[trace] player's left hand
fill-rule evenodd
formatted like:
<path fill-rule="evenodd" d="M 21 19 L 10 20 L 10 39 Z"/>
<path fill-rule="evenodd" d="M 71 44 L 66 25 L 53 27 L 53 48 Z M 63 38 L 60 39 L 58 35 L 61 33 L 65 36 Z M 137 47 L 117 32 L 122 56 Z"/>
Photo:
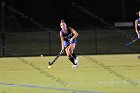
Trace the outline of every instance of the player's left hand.
<path fill-rule="evenodd" d="M 140 31 L 138 34 L 138 38 L 140 38 Z"/>
<path fill-rule="evenodd" d="M 70 39 L 69 43 L 70 41 L 70 45 L 71 43 L 72 45 L 73 39 Z"/>

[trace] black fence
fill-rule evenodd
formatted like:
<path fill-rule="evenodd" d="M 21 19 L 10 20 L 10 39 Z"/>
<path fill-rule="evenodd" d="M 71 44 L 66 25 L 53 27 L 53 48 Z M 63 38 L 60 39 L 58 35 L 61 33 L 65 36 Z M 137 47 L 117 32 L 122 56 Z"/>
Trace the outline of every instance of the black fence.
<path fill-rule="evenodd" d="M 54 55 L 58 54 L 61 49 L 61 45 L 59 35 L 59 30 L 47 31 L 43 31 L 39 29 L 9 29 L 10 31 L 7 29 L 4 36 L 5 36 L 5 40 L 3 41 L 1 37 L 0 40 L 4 42 L 4 46 L 0 46 L 0 52 L 1 56 L 28 56 L 47 55 Z M 131 45 L 130 46 L 126 46 L 126 44 L 134 39 L 130 38 L 130 36 L 125 36 L 121 33 L 126 33 L 130 35 L 135 35 L 135 33 L 134 29 L 126 29 L 120 30 L 119 28 L 119 32 L 116 32 L 115 30 L 107 28 L 101 28 L 97 27 L 95 28 L 90 28 L 76 29 L 79 34 L 79 36 L 77 39 L 77 45 L 75 50 L 77 54 L 84 55 L 104 54 L 109 54 L 136 53 L 140 53 L 140 47 L 139 49 L 140 42 L 139 40 L 135 42 Z M 4 52 L 3 50 L 4 48 Z"/>

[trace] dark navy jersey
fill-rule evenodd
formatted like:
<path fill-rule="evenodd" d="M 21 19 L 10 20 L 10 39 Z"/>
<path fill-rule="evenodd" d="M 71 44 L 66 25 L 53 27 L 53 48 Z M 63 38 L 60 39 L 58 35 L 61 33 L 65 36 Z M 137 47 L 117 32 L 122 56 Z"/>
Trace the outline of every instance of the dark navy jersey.
<path fill-rule="evenodd" d="M 137 19 L 138 23 L 138 31 L 140 31 L 140 18 Z"/>
<path fill-rule="evenodd" d="M 68 31 L 66 33 L 62 30 L 61 30 L 64 41 L 68 41 L 75 35 L 70 31 L 70 27 L 67 28 Z"/>

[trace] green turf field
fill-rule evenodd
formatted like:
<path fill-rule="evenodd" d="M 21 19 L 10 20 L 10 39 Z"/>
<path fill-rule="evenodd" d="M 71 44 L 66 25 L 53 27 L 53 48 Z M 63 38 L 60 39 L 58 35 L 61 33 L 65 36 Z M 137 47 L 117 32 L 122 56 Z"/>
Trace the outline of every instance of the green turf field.
<path fill-rule="evenodd" d="M 61 56 L 53 66 L 49 70 L 47 67 L 47 63 L 52 60 L 55 56 L 35 57 L 20 57 L 4 58 L 0 58 L 0 93 L 140 93 L 140 72 L 139 74 L 140 68 L 140 59 L 137 58 L 138 54 L 129 54 L 125 55 L 99 55 L 87 56 L 85 55 L 79 56 L 79 67 L 77 68 L 72 68 L 72 65 L 66 57 L 67 56 Z"/>

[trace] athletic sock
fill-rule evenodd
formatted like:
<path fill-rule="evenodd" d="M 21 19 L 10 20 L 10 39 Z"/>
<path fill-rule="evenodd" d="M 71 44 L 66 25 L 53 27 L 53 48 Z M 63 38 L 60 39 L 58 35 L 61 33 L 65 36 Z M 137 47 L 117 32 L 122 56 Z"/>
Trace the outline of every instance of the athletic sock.
<path fill-rule="evenodd" d="M 75 65 L 74 59 L 75 58 L 71 57 L 68 59 Z"/>
<path fill-rule="evenodd" d="M 74 52 L 72 55 L 74 58 L 75 60 L 77 56 L 76 56 Z"/>

